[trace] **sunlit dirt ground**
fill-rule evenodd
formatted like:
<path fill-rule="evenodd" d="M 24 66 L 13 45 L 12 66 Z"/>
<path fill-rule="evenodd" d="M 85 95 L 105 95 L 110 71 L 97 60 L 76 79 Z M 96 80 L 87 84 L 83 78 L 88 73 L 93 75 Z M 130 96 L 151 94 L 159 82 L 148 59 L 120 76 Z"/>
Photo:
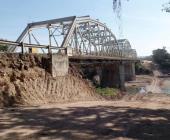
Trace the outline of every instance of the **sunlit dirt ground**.
<path fill-rule="evenodd" d="M 162 95 L 148 95 L 142 98 L 140 97 L 127 98 L 119 101 L 99 101 L 83 102 L 64 104 L 47 105 L 36 107 L 24 107 L 16 108 L 0 109 L 0 140 L 41 140 L 62 139 L 60 140 L 69 139 L 81 139 L 79 140 L 86 139 L 102 139 L 124 139 L 122 140 L 131 139 L 161 140 L 165 139 L 170 140 L 170 97 Z"/>

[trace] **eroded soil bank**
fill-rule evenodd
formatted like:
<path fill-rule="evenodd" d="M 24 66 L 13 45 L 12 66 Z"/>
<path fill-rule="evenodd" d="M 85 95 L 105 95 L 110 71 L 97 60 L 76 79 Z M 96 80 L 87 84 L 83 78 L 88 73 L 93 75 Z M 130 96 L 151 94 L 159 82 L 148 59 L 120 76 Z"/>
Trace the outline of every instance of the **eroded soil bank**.
<path fill-rule="evenodd" d="M 81 78 L 81 77 L 73 67 L 69 67 L 69 73 L 67 76 L 63 77 L 52 78 L 49 72 L 49 57 L 44 55 L 40 55 L 26 54 L 23 55 L 19 54 L 0 54 L 0 106 L 25 105 L 36 105 L 53 103 L 62 102 L 90 100 L 95 100 L 101 98 L 95 94 L 94 89 L 87 81 Z"/>

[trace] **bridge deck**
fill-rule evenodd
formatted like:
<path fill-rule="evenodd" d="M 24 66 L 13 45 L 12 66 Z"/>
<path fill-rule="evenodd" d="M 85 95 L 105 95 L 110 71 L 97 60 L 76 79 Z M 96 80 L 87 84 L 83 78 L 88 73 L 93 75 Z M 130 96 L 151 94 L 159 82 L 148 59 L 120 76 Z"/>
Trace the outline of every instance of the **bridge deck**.
<path fill-rule="evenodd" d="M 137 59 L 131 58 L 117 57 L 118 56 L 114 57 L 99 56 L 92 56 L 88 55 L 82 56 L 83 55 L 79 56 L 69 56 L 69 59 L 80 60 L 101 60 L 108 61 L 106 60 L 111 61 L 109 60 L 114 61 L 114 60 L 117 61 L 140 61 L 136 58 Z"/>

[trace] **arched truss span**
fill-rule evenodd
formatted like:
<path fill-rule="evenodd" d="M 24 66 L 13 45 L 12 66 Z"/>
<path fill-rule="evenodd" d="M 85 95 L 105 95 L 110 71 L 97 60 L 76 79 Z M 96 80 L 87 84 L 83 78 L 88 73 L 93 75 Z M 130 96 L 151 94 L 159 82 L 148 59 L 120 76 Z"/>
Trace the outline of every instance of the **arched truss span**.
<path fill-rule="evenodd" d="M 121 57 L 119 56 L 128 57 L 132 57 L 131 51 L 132 51 L 131 47 L 128 47 L 120 45 L 119 44 L 115 36 L 107 26 L 97 20 L 93 20 L 88 16 L 81 17 L 77 17 L 73 16 L 74 17 L 69 17 L 39 22 L 32 23 L 28 24 L 24 31 L 22 33 L 19 37 L 16 42 L 22 43 L 33 44 L 50 46 L 48 47 L 51 52 L 57 52 L 62 49 L 66 49 L 69 50 L 70 54 L 73 55 L 81 55 L 94 56 Z M 10 47 L 9 51 L 12 52 L 16 51 L 19 48 L 12 46 L 14 47 Z M 46 52 L 48 51 L 44 49 L 38 50 L 42 52 Z M 29 50 L 24 50 L 27 51 Z"/>
<path fill-rule="evenodd" d="M 136 58 L 137 56 L 136 50 L 134 49 L 132 49 L 130 42 L 126 39 L 120 39 L 118 40 L 117 40 L 119 47 L 120 48 L 122 57 L 127 57 Z"/>

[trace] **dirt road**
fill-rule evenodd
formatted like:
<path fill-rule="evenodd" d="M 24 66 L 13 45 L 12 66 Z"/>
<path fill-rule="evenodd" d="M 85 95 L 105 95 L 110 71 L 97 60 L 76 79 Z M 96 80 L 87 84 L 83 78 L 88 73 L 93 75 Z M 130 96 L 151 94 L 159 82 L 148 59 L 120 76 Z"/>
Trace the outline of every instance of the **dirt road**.
<path fill-rule="evenodd" d="M 119 101 L 99 101 L 83 102 L 64 104 L 47 105 L 38 107 L 17 108 L 5 109 L 0 109 L 0 140 L 48 140 L 61 139 L 59 140 L 72 139 L 79 140 L 88 139 L 86 140 L 92 139 L 96 140 L 97 139 L 101 140 L 106 139 L 118 139 L 122 140 L 131 139 L 144 139 L 153 140 L 157 139 L 164 140 L 170 140 L 170 97 L 162 95 L 148 95 L 141 100 L 127 101 L 123 100 Z"/>
<path fill-rule="evenodd" d="M 160 76 L 160 72 L 158 70 L 154 70 L 156 71 L 153 71 L 154 76 L 153 77 L 151 85 L 149 85 L 146 87 L 147 91 L 147 92 L 158 93 L 162 93 L 160 86 L 160 79 L 157 77 Z"/>
<path fill-rule="evenodd" d="M 129 87 L 133 87 L 135 84 L 135 86 L 140 88 L 143 87 L 146 91 L 146 93 L 150 93 L 148 92 L 155 93 L 163 93 L 161 89 L 160 84 L 163 79 L 158 78 L 158 77 L 160 74 L 160 72 L 156 70 L 152 73 L 154 74 L 153 76 L 147 75 L 140 75 L 136 76 L 136 81 L 131 81 L 126 83 L 126 86 Z M 138 92 L 140 92 L 139 90 Z"/>

